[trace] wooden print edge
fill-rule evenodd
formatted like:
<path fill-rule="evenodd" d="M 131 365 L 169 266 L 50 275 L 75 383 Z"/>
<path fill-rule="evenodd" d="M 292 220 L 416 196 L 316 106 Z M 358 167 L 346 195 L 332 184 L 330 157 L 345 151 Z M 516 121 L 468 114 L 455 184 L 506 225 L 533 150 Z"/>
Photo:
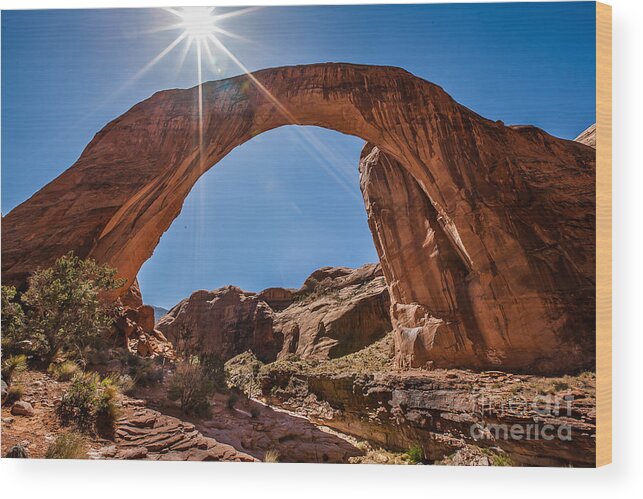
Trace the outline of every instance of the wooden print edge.
<path fill-rule="evenodd" d="M 596 466 L 602 466 L 612 462 L 612 288 L 612 191 L 612 6 L 596 2 L 596 9 L 596 188 L 596 372 L 596 400 L 597 408 L 596 441 Z"/>

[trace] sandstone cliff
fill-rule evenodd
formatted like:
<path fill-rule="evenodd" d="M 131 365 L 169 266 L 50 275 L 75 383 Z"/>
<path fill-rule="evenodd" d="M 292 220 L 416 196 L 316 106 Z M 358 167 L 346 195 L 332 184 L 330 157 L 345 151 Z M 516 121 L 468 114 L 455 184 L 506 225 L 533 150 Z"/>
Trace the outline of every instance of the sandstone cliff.
<path fill-rule="evenodd" d="M 380 338 L 390 330 L 388 290 L 379 266 L 370 264 L 356 269 L 326 267 L 315 271 L 298 291 L 272 287 L 259 293 L 246 292 L 232 285 L 210 291 L 197 291 L 171 309 L 155 326 L 180 349 L 185 341 L 192 348 L 219 354 L 223 360 L 227 360 L 247 350 L 251 350 L 264 362 L 292 354 L 307 358 L 322 358 L 337 357 L 359 350 Z"/>

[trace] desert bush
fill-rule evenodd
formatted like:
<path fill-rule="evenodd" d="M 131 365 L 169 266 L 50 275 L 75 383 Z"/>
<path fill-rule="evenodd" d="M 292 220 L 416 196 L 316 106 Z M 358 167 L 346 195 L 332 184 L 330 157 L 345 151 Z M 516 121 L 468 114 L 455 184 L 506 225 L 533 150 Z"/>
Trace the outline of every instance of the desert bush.
<path fill-rule="evenodd" d="M 266 451 L 263 462 L 268 463 L 278 463 L 280 455 L 278 450 L 274 449 L 269 449 L 271 450 Z"/>
<path fill-rule="evenodd" d="M 234 409 L 239 399 L 239 396 L 237 392 L 233 390 L 229 394 L 227 398 L 227 406 L 230 410 Z"/>
<path fill-rule="evenodd" d="M 2 341 L 2 349 L 3 353 L 13 353 L 15 344 L 21 340 L 24 332 L 24 313 L 22 308 L 17 299 L 17 292 L 15 287 L 1 285 L 1 319 Z"/>
<path fill-rule="evenodd" d="M 2 379 L 8 384 L 11 383 L 12 378 L 17 374 L 26 370 L 27 366 L 27 357 L 23 354 L 10 356 L 2 361 L 1 374 Z"/>
<path fill-rule="evenodd" d="M 7 458 L 29 458 L 29 453 L 28 449 L 24 446 L 20 444 L 14 446 L 9 450 L 5 456 Z"/>
<path fill-rule="evenodd" d="M 179 363 L 174 374 L 170 380 L 168 392 L 168 398 L 173 401 L 179 401 L 181 409 L 187 414 L 192 414 L 200 417 L 204 417 L 208 415 L 210 411 L 210 406 L 209 397 L 216 393 L 215 384 L 211 381 L 202 365 L 195 359 L 187 361 L 183 361 Z"/>
<path fill-rule="evenodd" d="M 53 442 L 48 446 L 45 457 L 49 459 L 85 459 L 88 457 L 87 452 L 87 444 L 85 439 L 82 434 L 71 432 L 66 432 L 57 436 Z"/>
<path fill-rule="evenodd" d="M 253 405 L 250 409 L 251 418 L 256 419 L 261 415 L 262 411 L 260 406 L 258 405 Z"/>
<path fill-rule="evenodd" d="M 74 376 L 71 384 L 62 397 L 58 410 L 59 416 L 63 425 L 68 425 L 75 423 L 81 431 L 88 431 L 94 428 L 99 392 L 100 377 L 95 373 L 79 373 Z"/>
<path fill-rule="evenodd" d="M 204 374 L 212 383 L 215 390 L 221 392 L 227 390 L 226 376 L 225 369 L 225 364 L 217 353 L 207 353 L 199 356 L 199 362 L 202 367 Z"/>
<path fill-rule="evenodd" d="M 405 454 L 406 460 L 412 464 L 419 464 L 425 461 L 425 457 L 423 448 L 419 445 L 413 445 Z"/>
<path fill-rule="evenodd" d="M 20 341 L 23 333 L 25 315 L 18 299 L 18 293 L 13 286 L 2 286 L 2 331 L 3 349 L 6 348 L 8 352 L 16 341 Z"/>
<path fill-rule="evenodd" d="M 511 460 L 509 456 L 505 455 L 496 454 L 491 456 L 491 465 L 493 466 L 508 467 L 513 465 Z"/>
<path fill-rule="evenodd" d="M 118 388 L 119 393 L 129 394 L 132 392 L 136 384 L 133 378 L 126 374 L 119 374 L 113 373 L 105 377 L 103 381 L 104 384 L 107 383 L 111 384 Z"/>
<path fill-rule="evenodd" d="M 108 377 L 101 382 L 99 392 L 96 399 L 95 420 L 96 429 L 99 434 L 109 437 L 113 436 L 116 426 L 116 422 L 121 414 L 119 403 L 120 397 L 120 391 L 117 382 L 112 378 Z"/>
<path fill-rule="evenodd" d="M 82 431 L 90 431 L 95 430 L 105 436 L 112 436 L 116 421 L 120 416 L 120 391 L 117 378 L 107 377 L 101 381 L 100 376 L 96 373 L 77 373 L 73 378 L 71 384 L 62 397 L 57 411 L 63 425 L 69 425 L 73 423 Z"/>
<path fill-rule="evenodd" d="M 100 337 L 101 332 L 111 324 L 113 311 L 101 298 L 101 294 L 107 291 L 119 288 L 125 281 L 116 278 L 116 270 L 105 265 L 99 265 L 91 259 L 84 260 L 75 256 L 71 252 L 56 260 L 52 267 L 35 271 L 28 279 L 28 289 L 21 298 L 26 309 L 23 339 L 31 341 L 34 347 L 34 351 L 47 360 L 52 360 L 61 352 L 80 352 L 88 346 L 95 344 Z"/>
<path fill-rule="evenodd" d="M 24 388 L 20 385 L 13 384 L 8 388 L 6 397 L 3 403 L 7 406 L 10 406 L 15 402 L 21 399 L 24 394 Z"/>
<path fill-rule="evenodd" d="M 149 386 L 161 382 L 163 378 L 163 372 L 162 367 L 158 365 L 156 359 L 145 358 L 126 352 L 123 361 L 128 365 L 128 372 L 133 381 L 135 386 Z"/>
<path fill-rule="evenodd" d="M 72 379 L 75 374 L 79 372 L 79 367 L 75 362 L 71 361 L 64 361 L 59 363 L 51 363 L 48 368 L 48 372 L 55 380 L 60 381 L 68 381 Z"/>

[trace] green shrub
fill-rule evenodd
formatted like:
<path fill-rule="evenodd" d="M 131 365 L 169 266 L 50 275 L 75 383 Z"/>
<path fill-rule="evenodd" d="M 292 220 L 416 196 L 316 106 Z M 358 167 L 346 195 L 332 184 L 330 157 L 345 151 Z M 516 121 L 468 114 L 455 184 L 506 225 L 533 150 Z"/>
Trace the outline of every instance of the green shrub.
<path fill-rule="evenodd" d="M 104 378 L 103 383 L 108 383 L 117 387 L 119 392 L 126 394 L 131 394 L 136 384 L 132 377 L 128 375 L 124 374 L 117 374 L 113 373 Z"/>
<path fill-rule="evenodd" d="M 100 333 L 112 323 L 112 310 L 101 298 L 104 292 L 118 288 L 124 284 L 124 280 L 116 278 L 116 270 L 105 265 L 99 265 L 93 260 L 83 260 L 70 253 L 56 260 L 52 267 L 35 271 L 28 279 L 28 289 L 21 297 L 26 309 L 23 339 L 31 341 L 34 347 L 34 351 L 50 361 L 62 352 L 80 352 L 88 346 L 94 345 L 100 338 Z"/>
<path fill-rule="evenodd" d="M 115 377 L 107 377 L 101 381 L 100 375 L 93 373 L 78 373 L 73 377 L 71 385 L 63 395 L 57 411 L 63 425 L 75 424 L 79 430 L 87 432 L 95 430 L 103 436 L 112 436 L 116 422 L 120 415 L 120 390 Z"/>
<path fill-rule="evenodd" d="M 100 378 L 96 373 L 79 373 L 74 376 L 71 384 L 62 397 L 58 410 L 59 416 L 63 425 L 68 425 L 75 423 L 81 431 L 88 431 L 94 428 L 96 417 L 96 411 L 98 402 Z"/>
<path fill-rule="evenodd" d="M 126 352 L 124 357 L 122 360 L 128 365 L 128 372 L 133 381 L 135 386 L 149 386 L 161 382 L 163 379 L 163 372 L 162 367 L 158 365 L 156 359 L 145 358 Z"/>
<path fill-rule="evenodd" d="M 225 369 L 225 364 L 217 353 L 200 354 L 199 361 L 203 369 L 204 375 L 212 382 L 214 389 L 220 392 L 227 390 L 226 376 Z"/>
<path fill-rule="evenodd" d="M 66 432 L 57 436 L 53 442 L 48 446 L 45 457 L 49 459 L 88 459 L 86 439 L 80 434 L 72 432 Z"/>
<path fill-rule="evenodd" d="M 405 454 L 406 459 L 409 463 L 414 464 L 419 464 L 425 461 L 425 457 L 423 448 L 419 445 L 415 445 L 408 450 Z"/>
<path fill-rule="evenodd" d="M 65 361 L 60 363 L 51 363 L 48 368 L 48 372 L 55 380 L 60 381 L 68 381 L 72 379 L 75 374 L 79 372 L 79 367 L 75 362 L 71 361 Z"/>
<path fill-rule="evenodd" d="M 174 374 L 170 380 L 168 392 L 168 398 L 173 401 L 179 401 L 181 409 L 187 414 L 192 414 L 201 417 L 209 416 L 210 410 L 210 406 L 209 397 L 215 393 L 215 385 L 209 378 L 206 371 L 197 360 L 192 360 L 179 363 Z"/>
<path fill-rule="evenodd" d="M 265 453 L 263 462 L 268 463 L 278 463 L 280 455 L 278 450 L 274 449 L 270 449 Z"/>
<path fill-rule="evenodd" d="M 511 460 L 509 456 L 496 454 L 491 457 L 491 465 L 493 466 L 508 467 L 513 465 Z"/>
<path fill-rule="evenodd" d="M 15 287 L 1 285 L 1 319 L 2 341 L 2 349 L 3 353 L 14 353 L 16 344 L 23 339 L 24 329 L 24 313 L 22 308 L 17 299 L 17 292 Z"/>
<path fill-rule="evenodd" d="M 555 381 L 553 385 L 554 391 L 557 392 L 567 390 L 571 387 L 570 386 L 567 382 L 563 381 Z"/>
<path fill-rule="evenodd" d="M 10 383 L 14 375 L 21 372 L 25 371 L 27 367 L 27 358 L 23 353 L 18 355 L 13 355 L 5 359 L 2 363 L 1 376 L 4 381 L 8 384 Z"/>
<path fill-rule="evenodd" d="M 113 437 L 116 426 L 116 422 L 121 415 L 121 411 L 119 406 L 120 394 L 119 388 L 112 378 L 105 378 L 101 383 L 100 387 L 101 389 L 97 397 L 96 404 L 96 416 L 95 424 L 97 432 L 101 435 L 108 437 Z"/>
<path fill-rule="evenodd" d="M 10 406 L 15 402 L 21 399 L 24 394 L 24 388 L 20 385 L 13 384 L 8 388 L 6 397 L 4 403 L 6 406 Z"/>

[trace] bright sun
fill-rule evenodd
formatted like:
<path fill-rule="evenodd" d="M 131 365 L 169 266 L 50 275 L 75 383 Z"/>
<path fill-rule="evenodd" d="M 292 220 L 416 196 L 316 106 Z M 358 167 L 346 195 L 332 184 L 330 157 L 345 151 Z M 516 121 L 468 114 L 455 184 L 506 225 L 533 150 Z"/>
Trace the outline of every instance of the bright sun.
<path fill-rule="evenodd" d="M 205 40 L 213 35 L 217 30 L 215 23 L 214 8 L 210 7 L 186 7 L 176 13 L 181 20 L 177 27 L 181 29 L 189 39 L 197 41 Z"/>

